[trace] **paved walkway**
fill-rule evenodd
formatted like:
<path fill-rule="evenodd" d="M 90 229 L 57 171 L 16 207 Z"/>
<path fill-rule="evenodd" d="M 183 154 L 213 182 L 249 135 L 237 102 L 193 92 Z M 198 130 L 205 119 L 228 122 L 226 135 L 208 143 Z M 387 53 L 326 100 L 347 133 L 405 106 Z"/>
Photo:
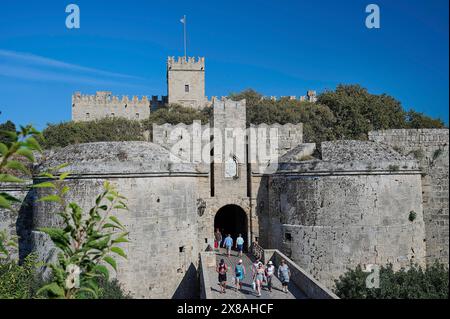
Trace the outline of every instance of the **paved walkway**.
<path fill-rule="evenodd" d="M 289 292 L 285 294 L 282 290 L 282 285 L 278 278 L 274 277 L 272 281 L 273 285 L 272 292 L 269 292 L 265 284 L 261 291 L 262 297 L 257 297 L 255 292 L 252 288 L 252 273 L 251 271 L 254 258 L 247 254 L 244 254 L 241 258 L 245 267 L 246 275 L 243 281 L 242 290 L 236 292 L 236 288 L 234 280 L 234 268 L 240 258 L 237 256 L 237 251 L 232 251 L 231 257 L 227 257 L 224 249 L 220 249 L 220 252 L 216 254 L 216 259 L 217 265 L 222 257 L 229 268 L 227 274 L 227 287 L 225 295 L 220 293 L 220 287 L 218 281 L 218 274 L 212 267 L 208 273 L 209 281 L 213 287 L 210 287 L 214 299 L 307 299 L 306 295 L 299 290 L 292 282 L 289 285 Z"/>

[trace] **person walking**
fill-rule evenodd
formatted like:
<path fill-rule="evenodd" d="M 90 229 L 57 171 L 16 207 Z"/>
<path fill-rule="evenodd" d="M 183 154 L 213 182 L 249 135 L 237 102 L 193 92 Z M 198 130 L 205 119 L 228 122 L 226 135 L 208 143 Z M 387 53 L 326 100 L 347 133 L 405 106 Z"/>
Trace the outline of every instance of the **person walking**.
<path fill-rule="evenodd" d="M 220 228 L 217 228 L 214 234 L 215 241 L 214 243 L 214 247 L 218 252 L 220 249 L 220 248 L 222 240 L 222 234 L 219 229 Z"/>
<path fill-rule="evenodd" d="M 264 266 L 261 262 L 260 264 L 259 262 L 258 267 L 254 276 L 254 279 L 256 286 L 257 297 L 261 297 L 261 289 L 262 285 L 265 280 L 265 271 Z"/>
<path fill-rule="evenodd" d="M 253 262 L 252 267 L 252 277 L 254 277 L 257 269 L 259 268 L 259 264 L 261 264 L 260 258 L 255 258 L 257 259 Z"/>
<path fill-rule="evenodd" d="M 226 293 L 227 274 L 228 268 L 226 264 L 225 263 L 224 259 L 221 259 L 220 262 L 216 268 L 216 270 L 218 274 L 218 279 L 221 289 L 220 293 Z"/>
<path fill-rule="evenodd" d="M 241 234 L 239 234 L 237 239 L 236 240 L 236 248 L 238 251 L 239 258 L 240 256 L 241 258 L 243 254 L 244 240 L 245 239 L 243 239 Z"/>
<path fill-rule="evenodd" d="M 278 277 L 280 280 L 282 284 L 282 286 L 283 292 L 288 293 L 288 286 L 291 274 L 289 268 L 284 259 L 282 259 L 279 267 L 278 268 Z"/>
<path fill-rule="evenodd" d="M 245 267 L 243 264 L 243 262 L 241 258 L 236 265 L 235 268 L 236 289 L 237 290 L 242 290 L 242 282 L 246 273 Z"/>
<path fill-rule="evenodd" d="M 272 282 L 273 276 L 275 272 L 275 266 L 274 266 L 272 261 L 269 261 L 267 267 L 266 266 L 266 271 L 267 285 L 269 292 L 272 292 Z"/>
<path fill-rule="evenodd" d="M 232 239 L 230 234 L 228 234 L 224 241 L 224 247 L 226 248 L 228 257 L 232 256 L 231 255 L 231 251 L 233 244 L 233 239 Z"/>

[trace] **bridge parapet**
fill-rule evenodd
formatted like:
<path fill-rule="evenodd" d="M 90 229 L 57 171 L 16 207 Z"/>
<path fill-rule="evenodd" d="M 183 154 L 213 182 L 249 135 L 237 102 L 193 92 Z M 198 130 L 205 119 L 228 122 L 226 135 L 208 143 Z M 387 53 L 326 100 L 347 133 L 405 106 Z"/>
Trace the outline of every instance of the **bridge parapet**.
<path fill-rule="evenodd" d="M 278 250 L 276 249 L 264 249 L 256 243 L 253 243 L 251 249 L 253 256 L 261 258 L 265 265 L 271 260 L 277 268 L 283 258 L 290 269 L 291 275 L 291 281 L 311 299 L 339 299 L 339 297 L 317 280 L 310 274 L 297 265 L 297 264 Z"/>
<path fill-rule="evenodd" d="M 199 272 L 200 280 L 200 299 L 214 299 L 211 292 L 211 285 L 208 274 L 208 271 L 215 271 L 216 263 L 216 254 L 213 252 L 200 252 Z"/>

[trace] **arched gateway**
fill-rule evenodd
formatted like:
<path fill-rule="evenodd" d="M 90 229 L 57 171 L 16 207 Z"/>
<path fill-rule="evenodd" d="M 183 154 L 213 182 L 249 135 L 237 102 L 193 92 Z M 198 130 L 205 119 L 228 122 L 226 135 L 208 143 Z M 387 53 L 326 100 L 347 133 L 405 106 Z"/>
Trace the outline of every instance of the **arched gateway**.
<path fill-rule="evenodd" d="M 246 213 L 240 206 L 231 204 L 222 207 L 218 211 L 215 216 L 214 221 L 214 229 L 219 228 L 222 233 L 224 238 L 228 234 L 230 234 L 234 241 L 234 243 L 239 234 L 241 234 L 245 242 L 245 247 L 248 247 L 249 244 L 248 239 L 248 222 Z"/>

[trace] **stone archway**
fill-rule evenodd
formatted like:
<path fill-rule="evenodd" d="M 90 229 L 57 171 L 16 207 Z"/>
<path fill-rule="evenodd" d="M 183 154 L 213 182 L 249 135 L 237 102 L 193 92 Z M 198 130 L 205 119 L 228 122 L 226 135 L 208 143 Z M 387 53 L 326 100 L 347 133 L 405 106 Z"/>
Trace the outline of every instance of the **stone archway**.
<path fill-rule="evenodd" d="M 226 205 L 219 209 L 215 216 L 214 221 L 214 230 L 219 228 L 224 238 L 229 234 L 230 234 L 234 242 L 240 233 L 245 241 L 244 247 L 249 247 L 248 234 L 248 220 L 246 212 L 240 206 L 231 204 L 230 205 Z"/>

